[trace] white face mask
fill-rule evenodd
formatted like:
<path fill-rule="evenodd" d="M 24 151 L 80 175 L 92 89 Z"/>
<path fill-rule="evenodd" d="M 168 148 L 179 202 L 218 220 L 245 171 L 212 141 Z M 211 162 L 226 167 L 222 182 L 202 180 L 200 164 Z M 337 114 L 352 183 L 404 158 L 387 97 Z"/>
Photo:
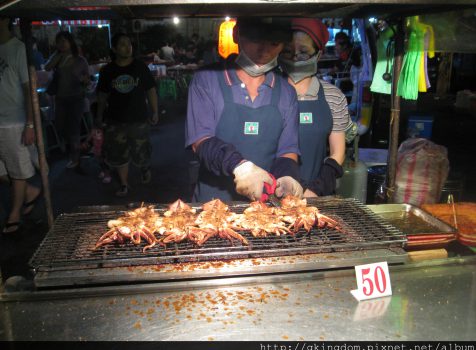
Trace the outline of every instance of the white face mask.
<path fill-rule="evenodd" d="M 259 66 L 253 62 L 245 52 L 245 51 L 241 49 L 235 61 L 249 76 L 255 77 L 263 75 L 277 66 L 278 62 L 276 57 L 269 62 L 263 65 Z"/>
<path fill-rule="evenodd" d="M 315 55 L 305 61 L 297 61 L 280 58 L 280 63 L 283 70 L 291 79 L 295 84 L 310 76 L 316 75 L 317 71 L 317 62 L 320 55 Z"/>

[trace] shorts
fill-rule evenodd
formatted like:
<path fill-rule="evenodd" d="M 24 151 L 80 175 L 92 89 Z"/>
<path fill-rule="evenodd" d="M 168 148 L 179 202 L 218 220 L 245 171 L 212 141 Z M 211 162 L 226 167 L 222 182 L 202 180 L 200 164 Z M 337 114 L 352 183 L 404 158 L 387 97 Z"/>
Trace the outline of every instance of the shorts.
<path fill-rule="evenodd" d="M 35 165 L 38 166 L 38 152 L 35 144 L 25 146 L 22 142 L 22 137 L 24 125 L 5 128 L 0 128 L 0 176 L 8 175 L 11 179 L 25 180 L 35 175 Z"/>
<path fill-rule="evenodd" d="M 106 126 L 104 134 L 104 151 L 106 164 L 112 167 L 120 167 L 126 165 L 131 161 L 136 167 L 149 167 L 150 163 L 152 148 L 150 140 L 150 126 L 146 123 L 114 123 Z"/>

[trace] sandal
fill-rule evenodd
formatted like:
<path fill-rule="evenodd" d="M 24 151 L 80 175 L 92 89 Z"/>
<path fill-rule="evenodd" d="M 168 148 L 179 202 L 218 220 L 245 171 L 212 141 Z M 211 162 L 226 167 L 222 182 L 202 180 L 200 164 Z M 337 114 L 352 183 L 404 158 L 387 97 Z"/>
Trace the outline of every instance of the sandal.
<path fill-rule="evenodd" d="M 27 216 L 31 214 L 34 208 L 37 203 L 41 198 L 43 193 L 43 189 L 41 189 L 37 196 L 33 199 L 30 201 L 23 204 L 23 211 L 22 215 L 25 216 Z"/>
<path fill-rule="evenodd" d="M 8 222 L 6 223 L 3 229 L 2 234 L 6 235 L 15 234 L 20 230 L 20 222 L 16 221 L 18 222 L 12 222 L 8 223 Z M 12 230 L 8 230 L 9 228 L 17 226 L 16 227 L 16 229 Z"/>

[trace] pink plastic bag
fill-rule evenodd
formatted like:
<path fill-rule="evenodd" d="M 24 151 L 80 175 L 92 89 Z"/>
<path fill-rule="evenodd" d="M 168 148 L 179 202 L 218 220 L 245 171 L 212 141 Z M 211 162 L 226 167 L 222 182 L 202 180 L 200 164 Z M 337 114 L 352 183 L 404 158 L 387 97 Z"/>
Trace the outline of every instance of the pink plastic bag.
<path fill-rule="evenodd" d="M 397 203 L 406 203 L 418 206 L 425 203 L 429 204 L 438 202 L 440 198 L 441 192 L 447 178 L 449 171 L 449 163 L 447 155 L 447 149 L 443 146 L 438 145 L 424 138 L 412 138 L 403 142 L 399 147 L 397 159 L 396 190 L 394 201 Z"/>

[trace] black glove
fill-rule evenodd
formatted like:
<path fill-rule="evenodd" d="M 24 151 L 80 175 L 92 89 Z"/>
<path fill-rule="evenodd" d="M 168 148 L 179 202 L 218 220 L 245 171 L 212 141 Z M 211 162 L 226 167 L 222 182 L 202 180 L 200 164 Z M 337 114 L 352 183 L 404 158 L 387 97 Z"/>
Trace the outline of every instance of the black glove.
<path fill-rule="evenodd" d="M 229 176 L 233 174 L 233 171 L 244 158 L 236 149 L 232 144 L 227 143 L 216 137 L 211 137 L 201 142 L 196 151 L 196 153 L 201 162 L 206 168 L 208 170 L 218 176 L 223 175 Z"/>
<path fill-rule="evenodd" d="M 322 165 L 317 179 L 311 182 L 303 185 L 307 188 L 319 196 L 331 195 L 335 194 L 336 184 L 336 179 L 342 177 L 343 173 L 343 168 L 332 158 L 327 157 L 324 161 Z"/>
<path fill-rule="evenodd" d="M 289 158 L 285 157 L 277 157 L 274 161 L 269 172 L 277 179 L 285 176 L 289 176 L 298 181 L 299 181 L 300 177 L 300 171 L 299 166 L 297 162 Z"/>

